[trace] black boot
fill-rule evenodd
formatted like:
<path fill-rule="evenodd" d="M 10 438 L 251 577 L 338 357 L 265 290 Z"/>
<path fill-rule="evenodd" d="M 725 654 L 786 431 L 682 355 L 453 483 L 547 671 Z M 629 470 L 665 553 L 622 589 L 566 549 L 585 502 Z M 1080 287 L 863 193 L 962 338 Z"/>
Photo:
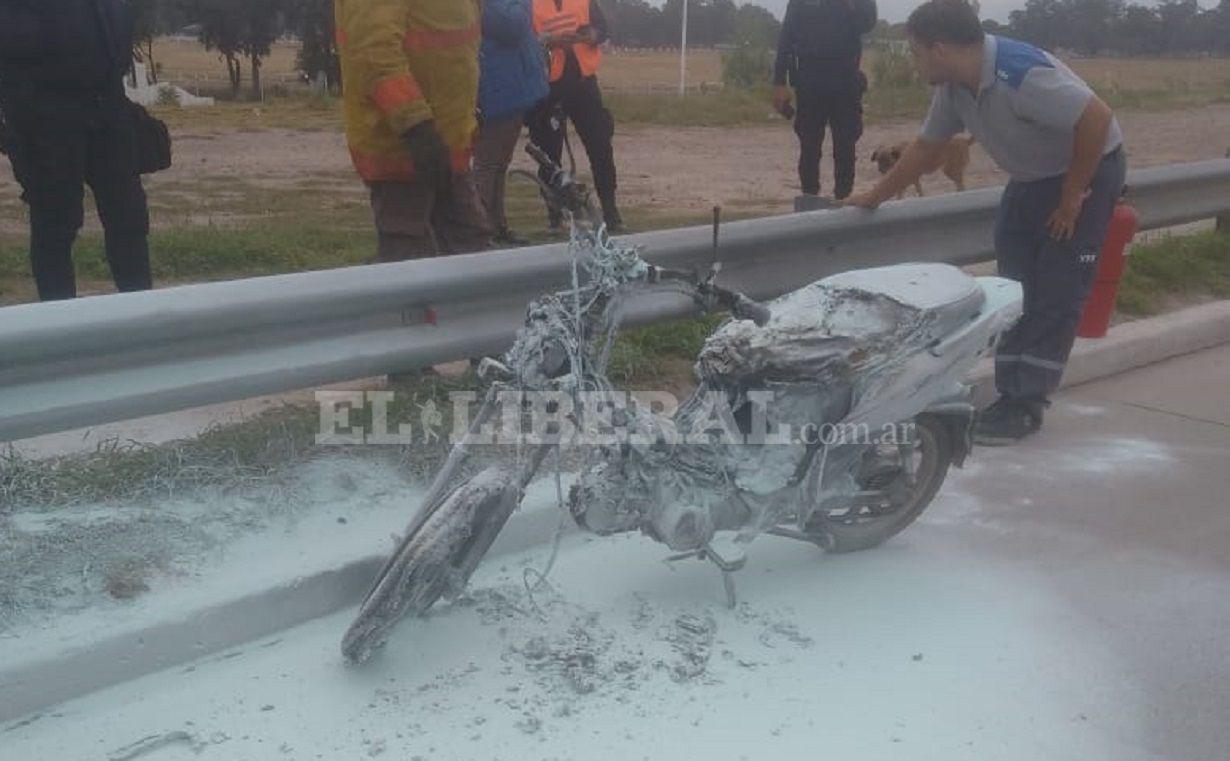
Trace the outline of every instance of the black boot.
<path fill-rule="evenodd" d="M 613 195 L 600 197 L 600 200 L 603 212 L 603 216 L 608 232 L 613 234 L 622 232 L 623 228 L 623 222 Z"/>
<path fill-rule="evenodd" d="M 105 236 L 105 251 L 117 290 L 121 292 L 143 291 L 152 289 L 152 281 L 148 240 L 146 233 L 128 234 L 113 233 L 107 232 Z"/>
<path fill-rule="evenodd" d="M 1024 399 L 1015 399 L 1001 396 L 996 402 L 980 414 L 974 433 L 974 443 L 986 446 L 1002 446 L 1016 443 L 1037 432 L 1042 425 L 1045 408 L 1050 405 L 1046 400 Z"/>

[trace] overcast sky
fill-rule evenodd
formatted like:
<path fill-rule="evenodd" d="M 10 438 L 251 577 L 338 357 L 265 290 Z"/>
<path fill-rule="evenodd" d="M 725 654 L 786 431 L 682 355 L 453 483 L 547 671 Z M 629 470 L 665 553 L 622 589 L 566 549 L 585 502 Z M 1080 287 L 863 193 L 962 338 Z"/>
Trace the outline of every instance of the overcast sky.
<path fill-rule="evenodd" d="M 911 11 L 924 0 L 878 0 L 879 16 L 891 22 L 903 22 Z M 981 0 L 982 17 L 1006 22 L 1010 11 L 1024 7 L 1024 0 Z M 768 8 L 780 19 L 784 12 L 788 0 L 735 0 L 736 4 L 750 1 Z M 1199 0 L 1201 6 L 1207 8 L 1215 7 L 1219 0 Z M 1156 4 L 1147 0 L 1130 0 L 1144 4 Z M 649 0 L 658 5 L 662 3 Z"/>

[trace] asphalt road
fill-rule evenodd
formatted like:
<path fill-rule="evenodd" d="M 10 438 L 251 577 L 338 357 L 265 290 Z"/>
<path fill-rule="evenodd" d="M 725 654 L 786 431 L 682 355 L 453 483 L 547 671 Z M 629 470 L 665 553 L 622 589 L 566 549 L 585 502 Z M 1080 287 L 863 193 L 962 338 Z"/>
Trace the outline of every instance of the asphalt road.
<path fill-rule="evenodd" d="M 666 567 L 661 549 L 640 537 L 566 539 L 546 590 L 525 594 L 524 569 L 544 566 L 548 548 L 497 559 L 475 576 L 472 599 L 402 626 L 381 656 L 359 671 L 342 667 L 336 645 L 352 611 L 320 619 L 266 640 L 81 698 L 0 730 L 0 759 L 163 761 L 170 759 L 671 759 L 1150 759 L 1222 761 L 1230 742 L 1230 345 L 1070 390 L 1058 396 L 1043 434 L 1015 448 L 980 449 L 965 471 L 955 473 L 919 524 L 877 551 L 837 557 L 773 537 L 758 543 L 739 579 L 740 607 L 727 610 L 714 571 L 699 562 Z"/>

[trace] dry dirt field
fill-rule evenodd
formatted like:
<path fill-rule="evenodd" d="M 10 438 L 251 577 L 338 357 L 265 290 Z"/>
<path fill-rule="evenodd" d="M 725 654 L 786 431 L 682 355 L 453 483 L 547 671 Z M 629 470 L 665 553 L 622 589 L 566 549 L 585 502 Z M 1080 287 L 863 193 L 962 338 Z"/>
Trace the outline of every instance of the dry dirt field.
<path fill-rule="evenodd" d="M 297 212 L 324 203 L 349 204 L 356 220 L 366 220 L 364 189 L 353 174 L 333 106 L 292 99 L 265 108 L 262 104 L 233 104 L 213 110 L 168 112 L 175 137 L 175 167 L 147 180 L 155 226 L 163 229 L 201 225 L 232 225 L 260 215 L 259 205 Z M 763 123 L 734 127 L 700 127 L 621 125 L 617 129 L 616 150 L 623 204 L 663 219 L 698 215 L 718 203 L 737 215 L 787 211 L 797 188 L 795 137 L 786 122 L 768 118 Z M 1221 157 L 1230 146 L 1230 102 L 1173 111 L 1120 111 L 1133 167 Z M 1088 60 L 1074 61 L 1076 68 L 1102 81 L 1130 81 L 1133 88 L 1203 86 L 1230 78 L 1230 66 L 1209 66 L 1207 61 Z M 666 87 L 677 75 L 677 59 L 671 51 L 612 51 L 604 70 L 604 82 L 653 82 Z M 222 74 L 222 64 L 196 43 L 163 39 L 155 54 L 173 80 L 189 85 L 192 72 Z M 860 145 L 859 186 L 864 187 L 877 176 L 868 156 L 879 145 L 908 139 L 917 130 L 915 121 L 905 120 L 870 125 Z M 24 234 L 25 220 L 7 161 L 0 161 L 0 234 Z M 998 184 L 1005 180 L 976 146 L 968 177 L 969 188 Z M 693 82 L 717 77 L 718 59 L 714 51 L 694 51 L 690 57 Z M 267 76 L 292 76 L 294 45 L 279 44 L 265 67 Z M 923 181 L 928 194 L 951 191 L 951 183 L 935 175 Z M 824 190 L 831 189 L 831 161 L 824 161 Z M 93 214 L 87 214 L 87 229 L 98 229 Z M 255 195 L 262 195 L 257 204 L 245 203 Z"/>
<path fill-rule="evenodd" d="M 1073 58 L 1065 61 L 1071 68 L 1095 86 L 1102 87 L 1141 90 L 1159 90 L 1176 87 L 1190 89 L 1230 85 L 1230 60 L 1187 58 L 1165 59 Z M 609 52 L 603 64 L 602 79 L 605 86 L 633 89 L 649 84 L 661 86 L 677 85 L 678 80 L 678 51 L 661 51 L 617 50 Z M 718 50 L 689 50 L 687 61 L 689 86 L 698 86 L 702 83 L 717 84 L 721 82 L 721 59 Z M 864 59 L 864 68 L 870 72 L 874 63 L 875 52 L 870 50 Z"/>
<path fill-rule="evenodd" d="M 604 86 L 633 90 L 675 86 L 678 80 L 679 60 L 678 51 L 660 50 L 611 49 L 607 51 L 603 69 Z M 218 55 L 207 50 L 194 40 L 176 37 L 155 40 L 154 57 L 163 78 L 192 90 L 196 87 L 226 88 L 226 69 Z M 299 80 L 299 74 L 296 70 L 297 42 L 277 42 L 262 66 L 263 76 L 270 82 Z M 721 57 L 716 50 L 697 49 L 688 52 L 688 81 L 693 85 L 721 83 Z M 244 75 L 245 81 L 250 73 L 245 63 Z"/>
<path fill-rule="evenodd" d="M 1076 58 L 1065 61 L 1077 73 L 1091 83 L 1113 87 L 1136 89 L 1163 89 L 1173 87 L 1196 88 L 1230 83 L 1230 60 L 1201 58 L 1150 59 L 1144 58 L 1128 59 L 1114 58 Z"/>
<path fill-rule="evenodd" d="M 610 51 L 605 56 L 601 75 L 603 86 L 633 91 L 647 87 L 666 88 L 677 86 L 679 71 L 679 51 L 619 49 Z M 720 86 L 722 69 L 720 55 L 714 50 L 688 50 L 686 62 L 688 87 L 711 86 Z"/>
<path fill-rule="evenodd" d="M 621 187 L 625 196 L 650 199 L 650 203 L 699 210 L 717 203 L 738 208 L 786 211 L 798 185 L 795 170 L 797 143 L 793 132 L 784 125 L 769 127 L 727 128 L 640 128 L 618 135 L 617 154 L 621 168 Z M 1230 105 L 1217 105 L 1177 112 L 1129 112 L 1118 115 L 1125 132 L 1130 164 L 1133 168 L 1222 157 L 1230 146 Z M 869 157 L 877 146 L 909 139 L 918 131 L 915 121 L 869 126 L 860 144 L 857 189 L 871 185 L 879 176 Z M 974 146 L 966 186 L 972 188 L 1003 184 L 1007 180 L 978 146 Z M 924 191 L 928 194 L 952 192 L 952 184 L 939 174 L 923 179 Z M 831 191 L 831 162 L 827 157 L 822 165 L 822 193 Z"/>
<path fill-rule="evenodd" d="M 617 129 L 616 148 L 622 203 L 664 215 L 699 213 L 717 204 L 737 212 L 766 213 L 787 211 L 797 190 L 795 136 L 787 124 L 775 122 L 760 126 L 726 128 L 637 126 Z M 224 223 L 235 220 L 201 217 L 193 199 L 215 199 L 231 179 L 291 195 L 298 189 L 318 193 L 325 189 L 355 200 L 365 192 L 353 174 L 342 134 L 331 131 L 299 132 L 272 130 L 203 134 L 182 128 L 176 135 L 176 166 L 147 180 L 156 227 Z M 1172 112 L 1127 112 L 1120 115 L 1133 168 L 1222 157 L 1230 146 L 1230 103 Z M 879 176 L 868 158 L 877 145 L 904 140 L 915 134 L 917 123 L 906 121 L 870 126 L 859 145 L 858 186 L 865 187 Z M 1000 184 L 1005 180 L 983 151 L 975 146 L 967 180 L 970 188 Z M 9 210 L 15 207 L 17 190 L 6 162 L 0 162 L 0 199 Z M 24 233 L 23 215 L 3 214 L 0 232 Z M 923 183 L 927 194 L 950 192 L 953 186 L 941 176 L 930 176 Z M 826 157 L 822 171 L 825 192 L 831 189 L 831 163 Z"/>
<path fill-rule="evenodd" d="M 202 86 L 209 89 L 227 87 L 227 76 L 225 66 L 216 52 L 208 51 L 194 39 L 178 38 L 159 38 L 154 45 L 154 58 L 163 79 L 192 90 Z M 271 55 L 262 62 L 262 76 L 269 82 L 298 80 L 299 74 L 296 70 L 297 43 L 279 41 L 273 45 Z M 250 72 L 245 62 L 244 71 L 245 82 Z"/>
<path fill-rule="evenodd" d="M 1230 60 L 1190 59 L 1152 59 L 1080 58 L 1066 61 L 1074 70 L 1095 85 L 1143 90 L 1159 90 L 1178 87 L 1191 89 L 1230 84 Z M 678 84 L 679 55 L 677 50 L 612 49 L 607 51 L 601 76 L 604 87 L 632 91 L 669 88 Z M 206 51 L 197 41 L 181 38 L 163 38 L 156 41 L 154 53 L 164 77 L 191 90 L 195 86 L 224 87 L 226 82 L 225 68 L 216 53 Z M 689 86 L 718 85 L 721 81 L 721 57 L 718 51 L 710 49 L 688 49 L 687 76 Z M 300 81 L 295 66 L 297 44 L 290 42 L 277 42 L 263 65 L 263 75 L 268 83 Z M 866 57 L 866 68 L 871 68 L 873 52 Z M 245 81 L 249 73 L 245 64 Z"/>

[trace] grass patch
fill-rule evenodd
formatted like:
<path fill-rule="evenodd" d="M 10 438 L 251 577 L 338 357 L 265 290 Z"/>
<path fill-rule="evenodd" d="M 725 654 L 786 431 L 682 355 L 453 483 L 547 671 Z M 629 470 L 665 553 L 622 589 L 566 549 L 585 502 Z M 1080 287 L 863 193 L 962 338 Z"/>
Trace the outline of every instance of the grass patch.
<path fill-rule="evenodd" d="M 604 95 L 604 100 L 613 112 L 617 124 L 633 124 L 683 126 L 734 126 L 786 122 L 772 111 L 770 88 L 747 89 L 731 88 L 705 93 L 690 93 L 685 96 L 663 93 L 644 94 L 612 93 Z M 930 89 L 917 84 L 888 87 L 873 87 L 867 93 L 864 104 L 866 120 L 870 123 L 911 118 L 921 118 L 926 112 L 931 96 Z"/>
<path fill-rule="evenodd" d="M 289 468 L 335 449 L 315 442 L 321 415 L 316 407 L 285 405 L 240 422 L 211 427 L 196 437 L 157 445 L 109 439 L 91 452 L 41 460 L 26 459 L 13 450 L 0 451 L 0 515 L 22 506 L 59 507 L 118 500 L 144 502 L 175 497 L 203 489 L 229 489 L 265 485 L 282 485 Z M 431 375 L 411 377 L 389 387 L 394 396 L 387 409 L 390 433 L 409 423 L 415 443 L 393 447 L 363 447 L 350 450 L 360 456 L 397 457 L 402 472 L 422 480 L 433 474 L 446 455 L 454 425 L 452 393 L 462 391 L 474 392 L 481 398 L 480 382 L 472 372 L 456 378 Z M 613 379 L 637 389 L 660 379 L 663 361 L 693 360 L 705 338 L 724 317 L 715 315 L 700 319 L 680 320 L 627 331 L 616 341 Z M 427 440 L 421 425 L 424 409 L 430 405 L 439 413 L 438 439 Z M 350 411 L 351 428 L 373 431 L 371 406 Z"/>
<path fill-rule="evenodd" d="M 227 489 L 278 482 L 286 468 L 331 450 L 330 446 L 316 444 L 320 415 L 316 407 L 285 405 L 237 423 L 211 427 L 196 437 L 157 445 L 108 439 L 91 452 L 43 460 L 26 459 L 11 449 L 0 453 L 0 514 L 22 505 L 53 507 L 117 500 L 149 501 L 206 488 Z M 434 402 L 443 419 L 439 430 L 447 436 L 453 425 L 450 392 L 476 389 L 478 380 L 471 373 L 458 379 L 428 376 L 394 385 L 395 398 L 388 408 L 389 431 L 396 431 L 398 422 L 408 421 L 417 426 L 423 405 Z M 429 442 L 417 436 L 414 444 L 395 449 L 409 474 L 421 477 L 434 469 L 444 451 L 445 440 Z M 371 407 L 351 412 L 351 424 L 371 431 Z M 391 448 L 369 446 L 358 451 L 388 457 Z"/>
<path fill-rule="evenodd" d="M 267 412 L 243 423 L 210 428 L 197 437 L 158 446 L 117 440 L 105 441 L 92 453 L 38 461 L 26 459 L 12 451 L 0 454 L 0 512 L 21 504 L 52 506 L 118 499 L 157 499 L 195 488 L 243 485 L 269 479 L 280 467 L 301 457 L 311 447 L 316 428 L 316 417 L 307 410 L 290 407 Z"/>
<path fill-rule="evenodd" d="M 922 119 L 926 114 L 930 106 L 932 95 L 929 87 L 913 84 L 891 87 L 873 87 L 865 94 L 864 105 L 865 121 L 870 124 L 892 121 Z"/>
<path fill-rule="evenodd" d="M 226 203 L 258 212 L 254 218 L 237 217 L 233 226 L 184 226 L 154 229 L 150 236 L 151 264 L 156 286 L 215 281 L 362 265 L 374 261 L 377 240 L 366 203 L 333 199 L 341 208 L 316 204 L 317 194 L 258 189 L 255 196 L 269 199 L 268 204 L 252 206 L 252 195 L 243 200 L 213 199 L 200 203 L 199 209 L 218 212 Z M 23 234 L 0 234 L 0 304 L 35 300 L 28 257 L 28 237 Z M 563 241 L 547 235 L 545 207 L 529 182 L 512 182 L 509 187 L 509 224 L 532 244 Z M 110 272 L 105 259 L 102 234 L 83 232 L 73 251 L 81 291 L 109 290 Z M 707 224 L 711 218 L 710 213 L 662 213 L 651 207 L 631 207 L 624 210 L 629 232 Z M 758 215 L 755 209 L 724 210 L 723 220 L 730 221 Z"/>
<path fill-rule="evenodd" d="M 194 187 L 190 183 L 176 182 L 150 186 L 150 210 L 155 228 L 205 226 L 237 220 L 260 220 L 262 225 L 281 224 L 298 226 L 307 218 L 314 226 L 342 227 L 371 226 L 371 214 L 368 201 L 356 181 L 346 183 L 315 179 L 301 184 L 283 185 L 237 180 L 224 181 L 208 180 Z"/>
<path fill-rule="evenodd" d="M 1093 89 L 1114 109 L 1121 110 L 1156 111 L 1161 110 L 1178 110 L 1222 103 L 1230 103 L 1230 79 L 1219 81 L 1190 82 L 1173 79 L 1164 86 L 1125 88 L 1114 82 L 1092 82 Z"/>
<path fill-rule="evenodd" d="M 331 227 L 293 226 L 286 224 L 235 228 L 199 227 L 152 231 L 150 236 L 151 264 L 155 280 L 160 283 L 194 282 L 333 268 L 367 263 L 372 260 L 375 250 L 375 232 L 369 229 L 336 229 Z M 74 255 L 78 277 L 83 280 L 108 281 L 110 277 L 100 234 L 84 234 L 75 248 Z M 30 271 L 25 236 L 2 236 L 0 240 L 0 281 L 30 278 Z"/>
<path fill-rule="evenodd" d="M 147 500 L 167 497 L 190 489 L 223 488 L 276 482 L 285 469 L 327 450 L 315 443 L 320 416 L 316 408 L 286 406 L 238 423 L 209 429 L 196 438 L 157 445 L 109 440 L 94 452 L 42 461 L 27 460 L 11 452 L 0 455 L 0 512 L 22 504 L 54 506 L 123 499 Z M 1230 236 L 1218 232 L 1167 239 L 1134 247 L 1120 292 L 1119 307 L 1124 314 L 1145 315 L 1161 312 L 1173 298 L 1197 296 L 1230 297 Z M 656 384 L 675 384 L 699 354 L 703 343 L 726 316 L 718 315 L 678 320 L 623 331 L 613 349 L 611 378 L 625 388 L 649 388 Z M 423 376 L 394 386 L 395 397 L 389 408 L 390 431 L 406 421 L 418 432 L 423 408 L 432 403 L 442 416 L 439 432 L 453 431 L 451 392 L 479 390 L 479 381 L 470 373 L 458 378 Z M 409 473 L 422 479 L 435 470 L 448 444 L 443 440 L 427 443 L 419 434 L 415 444 L 394 450 Z M 351 422 L 371 431 L 370 408 L 352 413 Z M 357 451 L 370 456 L 389 456 L 389 447 L 367 447 Z"/>
<path fill-rule="evenodd" d="M 781 120 L 772 110 L 770 89 L 766 86 L 758 88 L 723 88 L 705 92 L 690 92 L 682 97 L 670 92 L 636 92 L 609 90 L 603 96 L 618 125 L 703 126 L 718 127 L 763 124 Z M 344 126 L 340 99 L 328 96 L 291 95 L 254 103 L 221 101 L 209 108 L 181 108 L 177 106 L 156 106 L 151 110 L 176 132 L 199 135 L 276 130 L 341 132 Z M 1089 82 L 1112 108 L 1123 110 L 1171 110 L 1230 102 L 1230 80 L 1189 82 L 1182 80 L 1131 87 L 1122 86 L 1118 80 L 1094 80 Z M 932 97 L 929 86 L 903 83 L 890 85 L 872 85 L 864 97 L 865 117 L 868 123 L 923 118 Z"/>
<path fill-rule="evenodd" d="M 677 126 L 732 126 L 763 123 L 781 119 L 773 113 L 769 88 L 753 89 L 730 88 L 706 93 L 690 93 L 681 97 L 676 94 L 658 93 L 604 93 L 604 101 L 614 115 L 616 124 L 647 124 Z"/>
<path fill-rule="evenodd" d="M 617 125 L 701 126 L 722 127 L 771 123 L 783 120 L 772 111 L 770 88 L 724 88 L 706 92 L 690 92 L 682 98 L 675 93 L 610 91 L 603 93 L 604 102 L 613 114 Z M 339 99 L 328 97 L 293 97 L 269 98 L 261 103 L 218 102 L 214 107 L 185 109 L 174 106 L 155 106 L 152 111 L 177 133 L 208 134 L 270 130 L 319 131 L 341 131 L 344 126 Z M 866 96 L 866 117 L 871 122 L 895 119 L 918 118 L 925 114 L 930 98 L 929 89 L 921 86 L 873 87 Z"/>
<path fill-rule="evenodd" d="M 749 89 L 729 88 L 703 93 L 690 93 L 682 97 L 672 93 L 605 93 L 604 98 L 614 115 L 617 124 L 684 126 L 732 126 L 762 124 L 782 120 L 772 112 L 770 88 L 766 87 Z M 1164 83 L 1151 83 L 1144 86 L 1124 87 L 1116 80 L 1093 79 L 1090 83 L 1112 108 L 1123 110 L 1174 110 L 1230 102 L 1230 79 L 1190 80 L 1175 79 Z M 932 96 L 931 87 L 902 80 L 887 84 L 873 83 L 864 97 L 865 122 L 872 124 L 893 121 L 922 119 L 928 111 Z"/>
<path fill-rule="evenodd" d="M 718 325 L 726 319 L 725 314 L 711 314 L 703 317 L 677 320 L 645 326 L 623 332 L 612 349 L 610 376 L 614 382 L 634 387 L 648 382 L 661 380 L 671 370 L 670 365 L 682 362 L 690 363 L 695 360 L 705 341 Z"/>
<path fill-rule="evenodd" d="M 1210 232 L 1164 239 L 1132 247 L 1116 306 L 1121 313 L 1134 316 L 1148 316 L 1164 311 L 1174 299 L 1199 297 L 1230 298 L 1230 234 Z"/>
<path fill-rule="evenodd" d="M 153 114 L 167 123 L 174 132 L 207 133 L 240 131 L 245 132 L 279 129 L 308 132 L 321 131 L 341 131 L 343 127 L 340 99 L 327 96 L 306 96 L 273 97 L 261 102 L 217 101 L 213 107 L 182 108 L 178 106 L 156 105 L 150 109 Z"/>

